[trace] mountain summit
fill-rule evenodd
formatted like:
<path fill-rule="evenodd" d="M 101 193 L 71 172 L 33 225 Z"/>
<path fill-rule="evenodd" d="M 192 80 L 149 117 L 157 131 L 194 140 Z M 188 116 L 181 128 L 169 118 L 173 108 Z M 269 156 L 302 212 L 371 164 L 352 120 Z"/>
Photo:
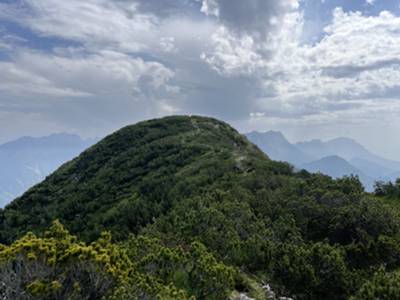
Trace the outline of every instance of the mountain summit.
<path fill-rule="evenodd" d="M 23 217 L 23 222 L 7 220 L 0 227 L 11 222 L 6 236 L 1 236 L 0 242 L 17 236 L 19 231 L 34 230 L 49 225 L 54 218 L 59 219 L 75 233 L 81 230 L 80 234 L 88 238 L 96 236 L 104 229 L 114 228 L 114 236 L 121 236 L 130 232 L 136 232 L 145 224 L 168 210 L 176 199 L 189 196 L 209 189 L 216 184 L 226 180 L 226 176 L 242 176 L 253 169 L 257 161 L 268 161 L 266 156 L 237 132 L 225 123 L 210 118 L 181 116 L 148 121 L 126 127 L 107 137 L 72 161 L 64 165 L 40 184 L 31 189 L 8 206 L 5 211 L 7 217 L 11 211 L 17 210 Z M 128 207 L 132 208 L 131 212 L 123 210 Z"/>

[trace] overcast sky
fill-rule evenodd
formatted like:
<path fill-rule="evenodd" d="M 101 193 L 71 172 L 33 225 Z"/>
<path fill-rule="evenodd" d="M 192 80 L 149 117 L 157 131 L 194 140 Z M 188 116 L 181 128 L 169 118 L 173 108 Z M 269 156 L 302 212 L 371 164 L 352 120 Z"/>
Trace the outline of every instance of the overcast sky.
<path fill-rule="evenodd" d="M 213 116 L 227 121 L 243 132 L 254 130 L 280 130 L 292 141 L 316 138 L 326 139 L 342 136 L 354 138 L 378 154 L 400 160 L 400 1 L 380 0 L 161 0 L 0 0 L 0 143 L 25 135 L 39 136 L 55 132 L 70 132 L 86 136 L 102 136 L 124 125 L 150 118 L 173 114 L 197 114 Z"/>

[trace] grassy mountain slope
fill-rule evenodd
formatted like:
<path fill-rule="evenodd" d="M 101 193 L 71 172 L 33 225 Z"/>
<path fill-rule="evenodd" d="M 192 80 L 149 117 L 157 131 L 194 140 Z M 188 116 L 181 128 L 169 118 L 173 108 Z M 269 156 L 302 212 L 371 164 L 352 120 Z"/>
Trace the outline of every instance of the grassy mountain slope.
<path fill-rule="evenodd" d="M 28 231 L 43 232 L 54 219 L 59 219 L 70 231 L 86 241 L 91 241 L 99 237 L 101 230 L 110 230 L 113 236 L 129 254 L 134 265 L 141 272 L 150 273 L 167 286 L 171 283 L 200 299 L 224 299 L 219 296 L 208 296 L 216 284 L 222 284 L 224 296 L 228 288 L 260 296 L 260 282 L 269 282 L 277 294 L 302 299 L 347 299 L 352 295 L 359 299 L 366 299 L 361 289 L 371 290 L 376 281 L 369 281 L 377 271 L 388 277 L 400 267 L 400 220 L 397 212 L 384 202 L 367 196 L 357 178 L 334 179 L 320 174 L 311 174 L 305 171 L 295 173 L 288 164 L 271 161 L 256 147 L 225 123 L 210 118 L 177 116 L 143 122 L 124 128 L 108 137 L 62 167 L 41 183 L 0 211 L 0 242 L 8 244 Z M 129 237 L 130 233 L 138 234 L 139 238 Z M 233 275 L 235 286 L 230 283 Z M 12 247 L 20 247 L 20 242 Z"/>

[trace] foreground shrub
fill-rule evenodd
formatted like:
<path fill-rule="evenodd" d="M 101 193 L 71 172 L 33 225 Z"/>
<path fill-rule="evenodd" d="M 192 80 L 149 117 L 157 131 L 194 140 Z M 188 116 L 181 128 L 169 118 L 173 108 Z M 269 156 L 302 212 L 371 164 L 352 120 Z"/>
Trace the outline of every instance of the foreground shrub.
<path fill-rule="evenodd" d="M 118 248 L 111 244 L 111 237 L 105 233 L 99 240 L 89 245 L 78 242 L 76 238 L 68 233 L 60 223 L 56 221 L 50 229 L 41 238 L 29 233 L 9 246 L 0 249 L 0 295 L 6 299 L 100 299 L 121 282 L 129 273 L 130 261 Z"/>
<path fill-rule="evenodd" d="M 176 287 L 199 299 L 226 299 L 233 289 L 236 272 L 232 267 L 229 267 L 216 260 L 214 256 L 208 251 L 204 245 L 198 242 L 193 242 L 184 249 L 181 247 L 170 248 L 163 245 L 161 240 L 154 238 L 150 238 L 142 236 L 137 238 L 131 237 L 124 245 L 131 260 L 134 264 L 134 268 L 140 272 L 154 278 L 163 285 L 172 284 Z"/>
<path fill-rule="evenodd" d="M 356 295 L 356 296 L 351 298 L 351 300 L 377 300 L 375 299 L 384 300 L 388 300 L 399 299 L 400 295 L 400 272 L 394 272 L 390 273 L 386 272 L 384 268 L 380 268 L 375 274 L 371 280 L 366 282 L 360 289 Z"/>
<path fill-rule="evenodd" d="M 96 299 L 119 300 L 150 299 L 170 300 L 175 299 L 225 299 L 233 289 L 235 270 L 217 261 L 201 243 L 194 242 L 185 250 L 180 247 L 170 248 L 162 245 L 160 240 L 143 237 L 132 237 L 122 245 L 116 245 L 111 242 L 111 234 L 103 233 L 100 239 L 88 245 L 79 241 L 64 228 L 59 222 L 55 221 L 50 229 L 41 238 L 30 232 L 9 246 L 0 246 L 0 299 L 39 299 L 43 300 L 64 299 Z"/>

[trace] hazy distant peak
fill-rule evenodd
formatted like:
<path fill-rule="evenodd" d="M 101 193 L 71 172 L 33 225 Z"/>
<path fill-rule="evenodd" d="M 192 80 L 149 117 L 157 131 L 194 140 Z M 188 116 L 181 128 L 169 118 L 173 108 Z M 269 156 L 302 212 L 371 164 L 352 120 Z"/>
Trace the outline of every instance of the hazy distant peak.
<path fill-rule="evenodd" d="M 296 145 L 309 145 L 318 146 L 323 145 L 323 141 L 319 139 L 313 139 L 309 141 L 301 141 L 296 143 Z"/>
<path fill-rule="evenodd" d="M 342 137 L 338 137 L 340 138 L 337 138 L 327 141 L 326 144 L 331 145 L 336 145 L 357 147 L 360 148 L 364 149 L 366 148 L 356 141 L 350 138 Z"/>
<path fill-rule="evenodd" d="M 354 140 L 354 139 L 346 137 L 339 137 L 332 139 L 327 142 L 342 142 L 353 143 L 357 144 L 359 143 Z"/>
<path fill-rule="evenodd" d="M 247 138 L 258 146 L 271 158 L 275 160 L 284 161 L 289 162 L 294 165 L 299 165 L 313 160 L 315 157 L 310 156 L 299 149 L 288 141 L 281 131 L 271 131 L 273 130 L 261 133 L 256 131 L 246 134 Z"/>
<path fill-rule="evenodd" d="M 289 143 L 289 142 L 283 134 L 282 132 L 278 131 L 267 131 L 269 132 L 265 132 L 264 135 L 274 139 L 278 141 L 283 141 L 281 142 Z"/>
<path fill-rule="evenodd" d="M 12 150 L 34 148 L 38 147 L 42 148 L 51 147 L 74 147 L 76 146 L 81 147 L 82 144 L 93 144 L 98 139 L 82 139 L 79 135 L 67 133 L 55 133 L 47 136 L 37 137 L 25 136 L 1 145 L 0 144 L 0 149 L 7 150 Z"/>
<path fill-rule="evenodd" d="M 331 155 L 322 158 L 316 161 L 314 161 L 305 165 L 306 166 L 314 166 L 330 168 L 336 168 L 340 167 L 342 172 L 344 166 L 345 169 L 346 167 L 346 171 L 351 171 L 358 172 L 359 170 L 351 165 L 347 160 L 337 155 Z M 341 173 L 340 176 L 342 176 Z M 328 173 L 330 172 L 325 172 Z"/>
<path fill-rule="evenodd" d="M 54 133 L 47 136 L 41 137 L 44 138 L 72 138 L 74 139 L 79 138 L 77 139 L 82 139 L 79 135 L 70 133 L 60 132 L 62 133 Z"/>
<path fill-rule="evenodd" d="M 339 162 L 343 162 L 347 163 L 347 161 L 343 158 L 337 155 L 332 155 L 324 157 L 320 160 L 323 161 Z"/>
<path fill-rule="evenodd" d="M 322 158 L 316 161 L 301 166 L 311 172 L 316 172 L 318 171 L 336 178 L 351 174 L 361 175 L 363 173 L 353 166 L 345 159 L 337 155 L 331 155 Z"/>
<path fill-rule="evenodd" d="M 52 133 L 52 134 L 44 136 L 37 137 L 29 136 L 23 136 L 12 141 L 3 144 L 3 146 L 5 145 L 19 143 L 23 143 L 41 140 L 41 141 L 45 140 L 64 139 L 80 139 L 81 141 L 81 137 L 75 134 L 65 133 Z"/>
<path fill-rule="evenodd" d="M 250 136 L 254 138 L 260 138 L 274 140 L 275 142 L 278 141 L 286 143 L 290 144 L 289 143 L 289 142 L 283 134 L 283 132 L 270 130 L 270 131 L 263 132 L 253 131 L 247 134 L 246 135 L 246 136 Z"/>
<path fill-rule="evenodd" d="M 257 131 L 252 131 L 246 134 L 247 135 L 269 135 L 274 136 L 272 135 L 283 137 L 284 139 L 284 135 L 279 131 L 270 130 L 268 131 L 263 132 Z"/>
<path fill-rule="evenodd" d="M 264 133 L 265 134 L 277 136 L 284 138 L 285 138 L 282 132 L 278 131 L 271 130 Z"/>

